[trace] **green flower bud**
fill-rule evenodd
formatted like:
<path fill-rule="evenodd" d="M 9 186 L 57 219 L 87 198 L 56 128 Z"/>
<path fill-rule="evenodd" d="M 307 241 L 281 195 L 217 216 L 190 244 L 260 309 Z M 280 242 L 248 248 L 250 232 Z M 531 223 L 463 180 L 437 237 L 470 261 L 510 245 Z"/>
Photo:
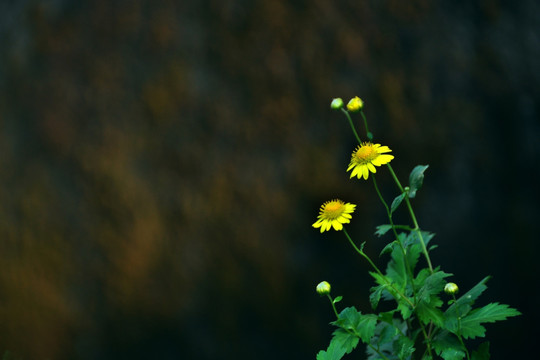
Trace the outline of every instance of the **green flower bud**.
<path fill-rule="evenodd" d="M 328 282 L 324 281 L 317 285 L 316 290 L 319 295 L 326 295 L 330 294 L 331 289 L 331 285 Z"/>
<path fill-rule="evenodd" d="M 363 108 L 364 104 L 362 100 L 357 96 L 348 101 L 347 108 L 349 112 L 358 112 Z"/>
<path fill-rule="evenodd" d="M 458 286 L 454 283 L 447 283 L 444 288 L 444 292 L 450 295 L 452 295 L 456 294 L 459 290 Z"/>
<path fill-rule="evenodd" d="M 340 98 L 334 98 L 331 103 L 331 109 L 336 110 L 338 110 L 342 108 L 344 104 L 343 100 Z"/>

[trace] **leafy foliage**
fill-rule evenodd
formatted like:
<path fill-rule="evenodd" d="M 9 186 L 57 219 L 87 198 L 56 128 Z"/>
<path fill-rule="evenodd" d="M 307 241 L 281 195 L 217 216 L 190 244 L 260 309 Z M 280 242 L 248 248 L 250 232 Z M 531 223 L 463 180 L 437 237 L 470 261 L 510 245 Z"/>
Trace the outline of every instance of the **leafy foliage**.
<path fill-rule="evenodd" d="M 360 341 L 366 345 L 366 353 L 369 360 L 385 359 L 390 360 L 433 359 L 437 356 L 445 360 L 489 360 L 489 342 L 484 342 L 471 356 L 466 347 L 466 340 L 485 336 L 486 329 L 483 324 L 504 320 L 510 317 L 520 315 L 518 311 L 506 305 L 495 302 L 477 308 L 473 307 L 478 298 L 487 288 L 486 283 L 489 277 L 485 278 L 459 298 L 454 297 L 458 289 L 456 284 L 448 284 L 447 279 L 453 275 L 432 266 L 429 254 L 437 245 L 427 247 L 435 235 L 420 229 L 409 202 L 407 198 L 414 198 L 423 185 L 424 174 L 429 165 L 418 165 L 409 174 L 409 186 L 393 199 L 390 207 L 383 201 L 387 210 L 390 224 L 377 225 L 375 235 L 381 237 L 389 233 L 393 235 L 393 239 L 382 249 L 381 255 L 390 255 L 384 274 L 364 252 L 365 240 L 359 248 L 354 246 L 355 250 L 368 261 L 375 270 L 369 273 L 375 281 L 375 286 L 371 287 L 369 299 L 373 310 L 377 309 L 381 301 L 391 302 L 394 306 L 393 310 L 372 314 L 363 314 L 354 307 L 346 307 L 332 324 L 337 327 L 327 350 L 318 352 L 317 360 L 337 360 L 350 353 L 357 347 Z M 404 200 L 415 226 L 394 225 L 392 217 Z M 417 269 L 423 254 L 427 266 Z M 339 297 L 332 301 L 333 306 L 342 298 Z M 394 178 L 402 190 L 401 185 L 394 174 Z M 445 306 L 444 296 L 448 299 Z"/>

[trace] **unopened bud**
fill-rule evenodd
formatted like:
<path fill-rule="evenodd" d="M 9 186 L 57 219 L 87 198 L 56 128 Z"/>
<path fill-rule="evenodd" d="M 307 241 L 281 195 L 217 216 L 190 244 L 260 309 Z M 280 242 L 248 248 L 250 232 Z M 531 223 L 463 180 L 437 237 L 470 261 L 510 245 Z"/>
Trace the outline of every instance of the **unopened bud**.
<path fill-rule="evenodd" d="M 331 109 L 336 110 L 338 110 L 342 108 L 344 104 L 343 100 L 340 98 L 334 98 L 331 103 Z"/>
<path fill-rule="evenodd" d="M 459 290 L 458 286 L 454 283 L 447 283 L 444 288 L 444 292 L 450 295 L 452 295 L 456 294 Z"/>
<path fill-rule="evenodd" d="M 347 108 L 349 112 L 358 112 L 363 108 L 364 104 L 362 100 L 357 96 L 348 101 Z"/>
<path fill-rule="evenodd" d="M 330 294 L 331 289 L 331 285 L 328 282 L 324 281 L 317 285 L 316 290 L 319 295 L 326 295 Z"/>

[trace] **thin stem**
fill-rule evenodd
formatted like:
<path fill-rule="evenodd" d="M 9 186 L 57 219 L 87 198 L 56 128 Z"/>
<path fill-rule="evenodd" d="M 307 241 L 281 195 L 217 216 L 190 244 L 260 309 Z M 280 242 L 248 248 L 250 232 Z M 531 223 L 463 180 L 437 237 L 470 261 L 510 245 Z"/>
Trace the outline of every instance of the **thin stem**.
<path fill-rule="evenodd" d="M 376 348 L 373 345 L 369 344 L 367 345 L 381 357 L 386 360 L 390 360 Z"/>
<path fill-rule="evenodd" d="M 406 193 L 404 198 L 410 215 L 413 222 L 414 227 L 413 231 L 417 232 L 422 248 L 423 252 L 429 267 L 431 273 L 433 273 L 433 268 L 423 237 L 414 212 L 410 203 L 409 197 L 402 186 L 393 169 L 388 162 L 387 166 L 393 178 L 401 193 Z"/>
<path fill-rule="evenodd" d="M 355 128 L 352 120 L 350 116 L 349 112 L 342 108 L 342 111 L 346 116 L 348 120 L 352 130 L 359 144 L 361 145 L 362 143 L 361 139 L 358 134 Z"/>
<path fill-rule="evenodd" d="M 368 128 L 366 116 L 365 117 L 364 113 L 362 109 L 360 112 L 364 122 L 364 126 L 366 130 L 366 134 L 367 138 L 371 141 L 373 140 L 373 134 L 370 132 Z"/>
<path fill-rule="evenodd" d="M 400 291 L 391 283 L 390 283 L 378 268 L 364 252 L 357 247 L 349 235 L 345 228 L 342 229 L 350 243 L 357 252 L 359 254 L 366 259 L 369 263 L 381 277 L 383 279 L 386 281 L 388 286 L 393 290 L 402 298 L 407 302 L 409 306 L 413 309 L 415 308 L 415 305 Z"/>
<path fill-rule="evenodd" d="M 467 358 L 467 360 L 470 360 L 470 356 L 468 351 L 465 345 L 461 335 L 461 315 L 459 309 L 459 307 L 457 307 L 458 313 L 458 329 L 457 334 L 456 334 L 459 340 L 465 351 Z M 456 299 L 454 294 L 452 294 L 453 300 L 454 298 L 454 304 L 456 301 Z"/>
<path fill-rule="evenodd" d="M 386 210 L 389 221 L 396 240 L 398 243 L 402 251 L 404 260 L 404 264 L 406 268 L 407 273 L 412 285 L 413 281 L 412 270 L 409 265 L 408 259 L 406 255 L 406 251 L 403 245 L 399 239 L 398 232 L 397 234 L 396 228 L 393 222 L 392 214 L 388 205 L 384 199 L 378 187 L 375 175 L 373 173 L 372 178 L 375 189 L 378 195 Z M 413 291 L 415 299 L 416 299 L 416 294 L 413 285 L 412 287 Z"/>
<path fill-rule="evenodd" d="M 327 293 L 327 296 L 329 299 L 332 306 L 332 307 L 337 319 L 339 319 L 339 315 L 335 306 L 334 301 L 329 293 L 328 295 Z"/>

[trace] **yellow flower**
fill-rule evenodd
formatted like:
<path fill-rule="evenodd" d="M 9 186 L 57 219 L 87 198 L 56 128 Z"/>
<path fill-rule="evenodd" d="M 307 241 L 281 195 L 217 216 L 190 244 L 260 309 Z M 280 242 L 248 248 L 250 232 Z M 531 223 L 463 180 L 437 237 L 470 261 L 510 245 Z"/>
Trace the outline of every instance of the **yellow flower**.
<path fill-rule="evenodd" d="M 360 111 L 363 107 L 364 104 L 362 100 L 357 96 L 353 98 L 348 102 L 347 107 L 348 111 L 352 112 L 356 112 Z"/>
<path fill-rule="evenodd" d="M 348 203 L 344 203 L 342 200 L 334 199 L 326 202 L 322 205 L 319 212 L 318 219 L 312 226 L 315 228 L 320 228 L 320 232 L 328 231 L 332 226 L 337 231 L 342 230 L 345 223 L 350 223 L 351 216 L 350 214 L 354 212 L 356 205 Z"/>
<path fill-rule="evenodd" d="M 382 146 L 379 144 L 373 144 L 370 142 L 364 142 L 352 153 L 351 160 L 347 171 L 353 170 L 350 176 L 350 178 L 357 176 L 359 180 L 362 177 L 367 180 L 368 179 L 369 171 L 376 174 L 376 170 L 375 166 L 380 166 L 389 163 L 395 156 L 384 153 L 393 151 L 387 147 L 389 146 Z"/>

